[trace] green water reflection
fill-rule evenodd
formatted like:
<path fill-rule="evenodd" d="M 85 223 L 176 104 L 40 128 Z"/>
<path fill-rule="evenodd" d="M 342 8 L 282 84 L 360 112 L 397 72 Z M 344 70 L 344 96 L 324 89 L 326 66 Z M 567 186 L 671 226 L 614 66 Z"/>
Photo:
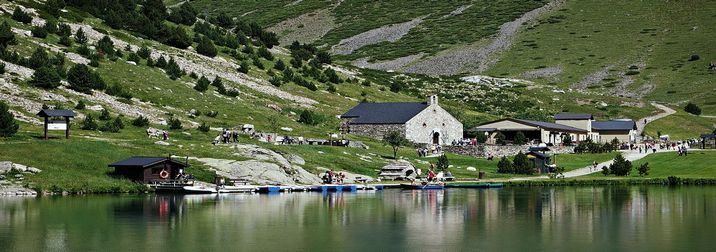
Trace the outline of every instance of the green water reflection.
<path fill-rule="evenodd" d="M 310 251 L 527 251 L 531 250 L 580 251 L 715 251 L 711 241 L 716 241 L 716 187 L 636 187 L 592 187 L 508 188 L 497 190 L 452 189 L 444 191 L 415 191 L 387 190 L 383 192 L 348 193 L 302 193 L 267 195 L 169 195 L 46 197 L 37 199 L 19 198 L 0 198 L 0 251 Z"/>

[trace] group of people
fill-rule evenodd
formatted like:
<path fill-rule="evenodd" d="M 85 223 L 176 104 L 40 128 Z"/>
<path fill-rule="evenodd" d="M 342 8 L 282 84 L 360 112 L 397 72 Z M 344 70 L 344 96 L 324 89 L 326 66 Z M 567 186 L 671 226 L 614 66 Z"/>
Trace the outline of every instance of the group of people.
<path fill-rule="evenodd" d="M 325 172 L 325 173 L 322 177 L 323 183 L 326 184 L 343 184 L 346 176 L 343 172 L 339 172 L 337 173 L 332 170 L 329 170 Z"/>
<path fill-rule="evenodd" d="M 432 146 L 418 148 L 416 151 L 419 157 L 426 157 L 430 154 L 438 154 L 442 153 L 442 147 L 439 145 L 430 145 Z"/>
<path fill-rule="evenodd" d="M 220 143 L 228 144 L 232 141 L 236 143 L 238 140 L 239 132 L 237 131 L 232 131 L 227 129 L 223 129 L 220 135 L 217 136 L 212 142 L 213 145 Z"/>

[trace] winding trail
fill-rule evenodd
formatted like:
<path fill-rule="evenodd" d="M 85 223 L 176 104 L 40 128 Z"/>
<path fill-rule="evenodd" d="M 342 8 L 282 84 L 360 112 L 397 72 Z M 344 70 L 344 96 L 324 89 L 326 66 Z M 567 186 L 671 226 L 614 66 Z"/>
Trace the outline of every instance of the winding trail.
<path fill-rule="evenodd" d="M 609 160 L 598 164 L 597 169 L 594 169 L 591 165 L 589 166 L 577 169 L 567 172 L 563 173 L 564 178 L 569 178 L 581 176 L 590 174 L 600 172 L 602 167 L 611 165 L 613 162 L 613 160 Z M 629 150 L 625 151 L 620 151 L 625 159 L 632 162 L 648 156 L 652 152 L 646 153 L 640 153 L 637 151 L 632 151 Z M 548 179 L 548 176 L 539 176 L 535 177 L 519 177 L 510 179 L 510 181 L 523 181 L 527 180 Z M 660 150 L 656 153 L 667 152 L 673 152 L 673 150 Z"/>
<path fill-rule="evenodd" d="M 676 113 L 676 111 L 675 110 L 663 105 L 656 103 L 652 102 L 651 105 L 662 110 L 664 112 L 650 116 L 640 119 L 636 122 L 637 128 L 637 142 L 640 142 L 642 140 L 641 137 L 646 125 L 654 121 Z"/>

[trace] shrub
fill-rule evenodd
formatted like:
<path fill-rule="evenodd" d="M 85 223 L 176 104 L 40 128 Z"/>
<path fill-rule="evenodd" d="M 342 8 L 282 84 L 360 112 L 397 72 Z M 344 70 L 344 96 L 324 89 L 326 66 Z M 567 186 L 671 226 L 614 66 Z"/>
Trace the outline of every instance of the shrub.
<path fill-rule="evenodd" d="M 400 92 L 402 89 L 403 88 L 402 83 L 395 81 L 397 82 L 392 82 L 390 86 L 390 91 L 396 93 Z"/>
<path fill-rule="evenodd" d="M 313 112 L 309 110 L 305 109 L 306 110 L 303 110 L 299 116 L 299 118 L 298 122 L 303 123 L 309 125 L 317 125 L 319 122 L 318 116 Z"/>
<path fill-rule="evenodd" d="M 566 146 L 572 146 L 573 142 L 570 134 L 566 134 L 562 140 L 562 143 Z"/>
<path fill-rule="evenodd" d="M 335 86 L 335 85 L 329 83 L 327 86 L 327 89 L 326 90 L 331 93 L 335 93 L 337 90 Z"/>
<path fill-rule="evenodd" d="M 367 80 L 365 80 L 361 82 L 361 85 L 364 86 L 369 87 L 371 86 L 371 82 Z"/>
<path fill-rule="evenodd" d="M 167 64 L 167 63 L 166 59 L 162 56 L 160 56 L 157 60 L 155 66 L 163 69 L 166 68 Z"/>
<path fill-rule="evenodd" d="M 51 89 L 57 88 L 60 84 L 60 77 L 55 69 L 48 67 L 42 67 L 34 72 L 31 81 L 30 79 L 30 84 L 34 85 L 34 86 L 42 88 Z"/>
<path fill-rule="evenodd" d="M 218 111 L 210 111 L 206 113 L 206 116 L 213 118 L 214 118 L 218 115 Z"/>
<path fill-rule="evenodd" d="M 83 100 L 79 100 L 75 107 L 75 109 L 82 110 L 86 108 L 86 105 Z"/>
<path fill-rule="evenodd" d="M 614 161 L 609 167 L 610 173 L 619 176 L 624 176 L 628 175 L 631 171 L 632 167 L 632 163 L 624 158 L 621 154 L 620 154 L 615 157 Z"/>
<path fill-rule="evenodd" d="M 196 49 L 197 53 L 210 57 L 215 57 L 218 53 L 216 48 L 213 42 L 208 38 L 204 36 L 200 39 Z"/>
<path fill-rule="evenodd" d="M 16 7 L 13 12 L 12 15 L 12 19 L 19 22 L 26 24 L 30 24 L 32 21 L 32 17 L 27 13 L 23 11 L 20 7 Z"/>
<path fill-rule="evenodd" d="M 337 84 L 344 82 L 343 81 L 332 68 L 327 68 L 324 72 L 324 73 L 327 77 L 329 82 Z"/>
<path fill-rule="evenodd" d="M 166 42 L 169 45 L 177 48 L 184 49 L 188 48 L 191 44 L 192 42 L 191 40 L 184 29 L 180 26 L 176 26 Z"/>
<path fill-rule="evenodd" d="M 684 108 L 685 111 L 691 114 L 698 115 L 702 114 L 700 113 L 702 112 L 700 107 L 693 103 L 689 102 Z"/>
<path fill-rule="evenodd" d="M 120 132 L 120 128 L 116 125 L 114 121 L 108 121 L 98 129 L 101 131 L 106 132 L 116 133 Z M 117 119 L 119 119 L 118 117 Z M 120 121 L 121 123 L 121 120 Z"/>
<path fill-rule="evenodd" d="M 283 71 L 286 67 L 285 63 L 280 59 L 278 59 L 275 64 L 274 67 L 274 69 L 281 71 Z"/>
<path fill-rule="evenodd" d="M 184 73 L 176 62 L 172 56 L 165 69 L 170 78 L 170 79 L 175 80 L 179 78 L 181 78 Z"/>
<path fill-rule="evenodd" d="M 45 27 L 38 26 L 34 26 L 31 31 L 33 37 L 39 38 L 43 39 L 47 37 L 48 33 L 48 32 L 45 28 Z"/>
<path fill-rule="evenodd" d="M 274 75 L 269 81 L 273 86 L 280 87 L 282 85 L 282 81 L 279 77 Z"/>
<path fill-rule="evenodd" d="M 6 47 L 11 44 L 13 44 L 16 42 L 15 37 L 15 35 L 7 21 L 4 21 L 0 26 L 0 46 Z"/>
<path fill-rule="evenodd" d="M 648 161 L 647 163 L 641 164 L 637 169 L 639 173 L 639 175 L 643 177 L 644 176 L 648 175 L 650 169 L 649 166 Z"/>
<path fill-rule="evenodd" d="M 688 61 L 696 61 L 700 59 L 700 56 L 696 54 L 692 54 L 694 55 L 691 55 Z"/>
<path fill-rule="evenodd" d="M 77 44 L 83 45 L 87 43 L 87 35 L 85 35 L 85 32 L 81 29 L 83 28 L 79 28 L 75 34 L 75 42 L 77 42 Z"/>
<path fill-rule="evenodd" d="M 141 115 L 140 116 L 136 118 L 132 121 L 132 125 L 138 127 L 144 127 L 149 125 L 149 119 Z"/>
<path fill-rule="evenodd" d="M 9 107 L 4 101 L 0 101 L 0 137 L 10 137 L 17 133 L 19 126 L 16 122 L 13 114 L 9 112 Z"/>
<path fill-rule="evenodd" d="M 194 87 L 194 89 L 200 92 L 204 92 L 209 89 L 208 88 L 210 84 L 210 81 L 204 76 L 202 76 L 197 82 L 197 83 Z"/>
<path fill-rule="evenodd" d="M 446 155 L 442 154 L 444 155 L 439 156 L 437 160 L 436 167 L 438 169 L 444 172 L 447 172 L 450 165 L 449 166 L 449 161 Z"/>
<path fill-rule="evenodd" d="M 391 131 L 384 135 L 384 136 L 382 141 L 387 145 L 392 147 L 393 151 L 393 159 L 397 159 L 397 152 L 400 147 L 405 146 L 409 144 L 409 142 L 402 133 L 401 133 L 397 131 Z M 308 110 L 304 110 L 305 113 Z"/>
<path fill-rule="evenodd" d="M 238 69 L 239 72 L 246 74 L 248 73 L 250 68 L 249 64 L 245 61 L 242 61 Z"/>
<path fill-rule="evenodd" d="M 319 63 L 326 64 L 331 64 L 332 60 L 330 54 L 324 51 L 319 51 L 316 55 L 316 59 Z"/>
<path fill-rule="evenodd" d="M 283 80 L 284 82 L 288 82 L 293 80 L 294 76 L 292 69 L 286 68 L 282 71 Z"/>
<path fill-rule="evenodd" d="M 110 56 L 115 54 L 114 44 L 113 43 L 109 36 L 105 35 L 104 37 L 97 42 L 97 46 L 96 47 L 99 52 L 104 54 L 105 55 Z"/>
<path fill-rule="evenodd" d="M 139 50 L 138 48 L 137 55 L 140 57 L 144 59 L 148 59 L 151 55 L 151 51 L 148 47 L 143 45 Z"/>
<path fill-rule="evenodd" d="M 82 123 L 81 129 L 86 130 L 97 130 L 98 126 L 93 117 L 91 117 L 93 116 L 88 114 L 85 118 Z"/>
<path fill-rule="evenodd" d="M 500 173 L 512 173 L 514 170 L 512 166 L 512 164 L 507 158 L 503 156 L 500 160 L 497 165 L 497 172 Z"/>
<path fill-rule="evenodd" d="M 63 0 L 47 0 L 46 4 L 45 5 L 47 12 L 51 15 L 55 17 L 59 17 L 62 9 L 65 7 L 65 1 Z"/>
<path fill-rule="evenodd" d="M 261 46 L 258 50 L 257 52 L 258 56 L 259 56 L 267 60 L 271 61 L 275 58 L 274 57 L 270 51 L 264 46 Z"/>
<path fill-rule="evenodd" d="M 514 158 L 513 161 L 513 168 L 515 172 L 515 173 L 524 174 L 532 174 L 533 170 L 530 166 L 529 161 L 526 154 L 525 154 L 520 151 Z"/>
<path fill-rule="evenodd" d="M 58 43 L 64 46 L 68 47 L 72 46 L 72 40 L 68 37 L 70 36 L 63 36 L 65 35 L 61 36 Z"/>
<path fill-rule="evenodd" d="M 514 142 L 514 144 L 521 145 L 526 143 L 527 141 L 526 137 L 522 131 L 518 131 L 515 135 Z"/>
<path fill-rule="evenodd" d="M 202 123 L 197 129 L 202 132 L 208 132 L 210 131 L 210 127 L 204 122 L 202 122 Z"/>
<path fill-rule="evenodd" d="M 86 65 L 80 64 L 76 64 L 68 71 L 67 76 L 68 81 L 71 89 L 79 92 L 90 93 L 92 89 L 101 90 L 105 88 L 105 84 L 101 77 L 96 73 L 90 69 Z"/>
<path fill-rule="evenodd" d="M 137 63 L 140 63 L 141 59 L 139 55 L 136 53 L 129 53 L 128 56 L 127 60 L 130 61 Z"/>
<path fill-rule="evenodd" d="M 121 97 L 126 99 L 130 99 L 132 98 L 132 94 L 124 89 L 122 85 L 118 84 L 114 84 L 105 90 L 105 93 L 114 96 Z"/>
<path fill-rule="evenodd" d="M 104 120 L 102 121 L 110 120 L 111 118 L 111 116 L 108 110 L 103 108 L 99 117 L 99 120 Z"/>
<path fill-rule="evenodd" d="M 170 117 L 169 121 L 168 119 L 169 127 L 170 129 L 174 130 L 178 130 L 182 129 L 182 124 L 180 120 L 172 117 Z"/>
<path fill-rule="evenodd" d="M 68 24 L 64 23 L 60 23 L 58 26 L 57 33 L 57 35 L 62 36 L 66 36 L 68 37 L 72 35 L 71 32 L 71 28 Z"/>
<path fill-rule="evenodd" d="M 603 166 L 602 169 L 601 173 L 605 176 L 608 176 L 610 173 L 611 175 L 611 173 L 608 167 L 607 166 Z"/>
<path fill-rule="evenodd" d="M 41 47 L 38 47 L 33 53 L 28 60 L 28 66 L 33 69 L 38 69 L 42 67 L 50 66 L 51 64 L 49 56 L 45 49 Z"/>
<path fill-rule="evenodd" d="M 252 57 L 252 62 L 256 67 L 260 69 L 264 69 L 265 68 L 263 64 L 258 57 L 254 57 L 253 59 Z"/>

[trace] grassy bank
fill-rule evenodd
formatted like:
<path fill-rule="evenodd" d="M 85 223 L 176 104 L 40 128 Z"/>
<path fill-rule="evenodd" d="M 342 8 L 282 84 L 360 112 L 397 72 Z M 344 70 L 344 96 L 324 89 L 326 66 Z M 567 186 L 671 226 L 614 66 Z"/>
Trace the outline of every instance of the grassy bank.
<path fill-rule="evenodd" d="M 710 118 L 697 116 L 684 112 L 682 108 L 675 108 L 677 113 L 649 123 L 645 128 L 645 134 L 656 138 L 659 132 L 663 135 L 669 135 L 672 140 L 679 140 L 697 138 L 702 134 L 712 133 L 716 125 L 716 118 Z"/>

